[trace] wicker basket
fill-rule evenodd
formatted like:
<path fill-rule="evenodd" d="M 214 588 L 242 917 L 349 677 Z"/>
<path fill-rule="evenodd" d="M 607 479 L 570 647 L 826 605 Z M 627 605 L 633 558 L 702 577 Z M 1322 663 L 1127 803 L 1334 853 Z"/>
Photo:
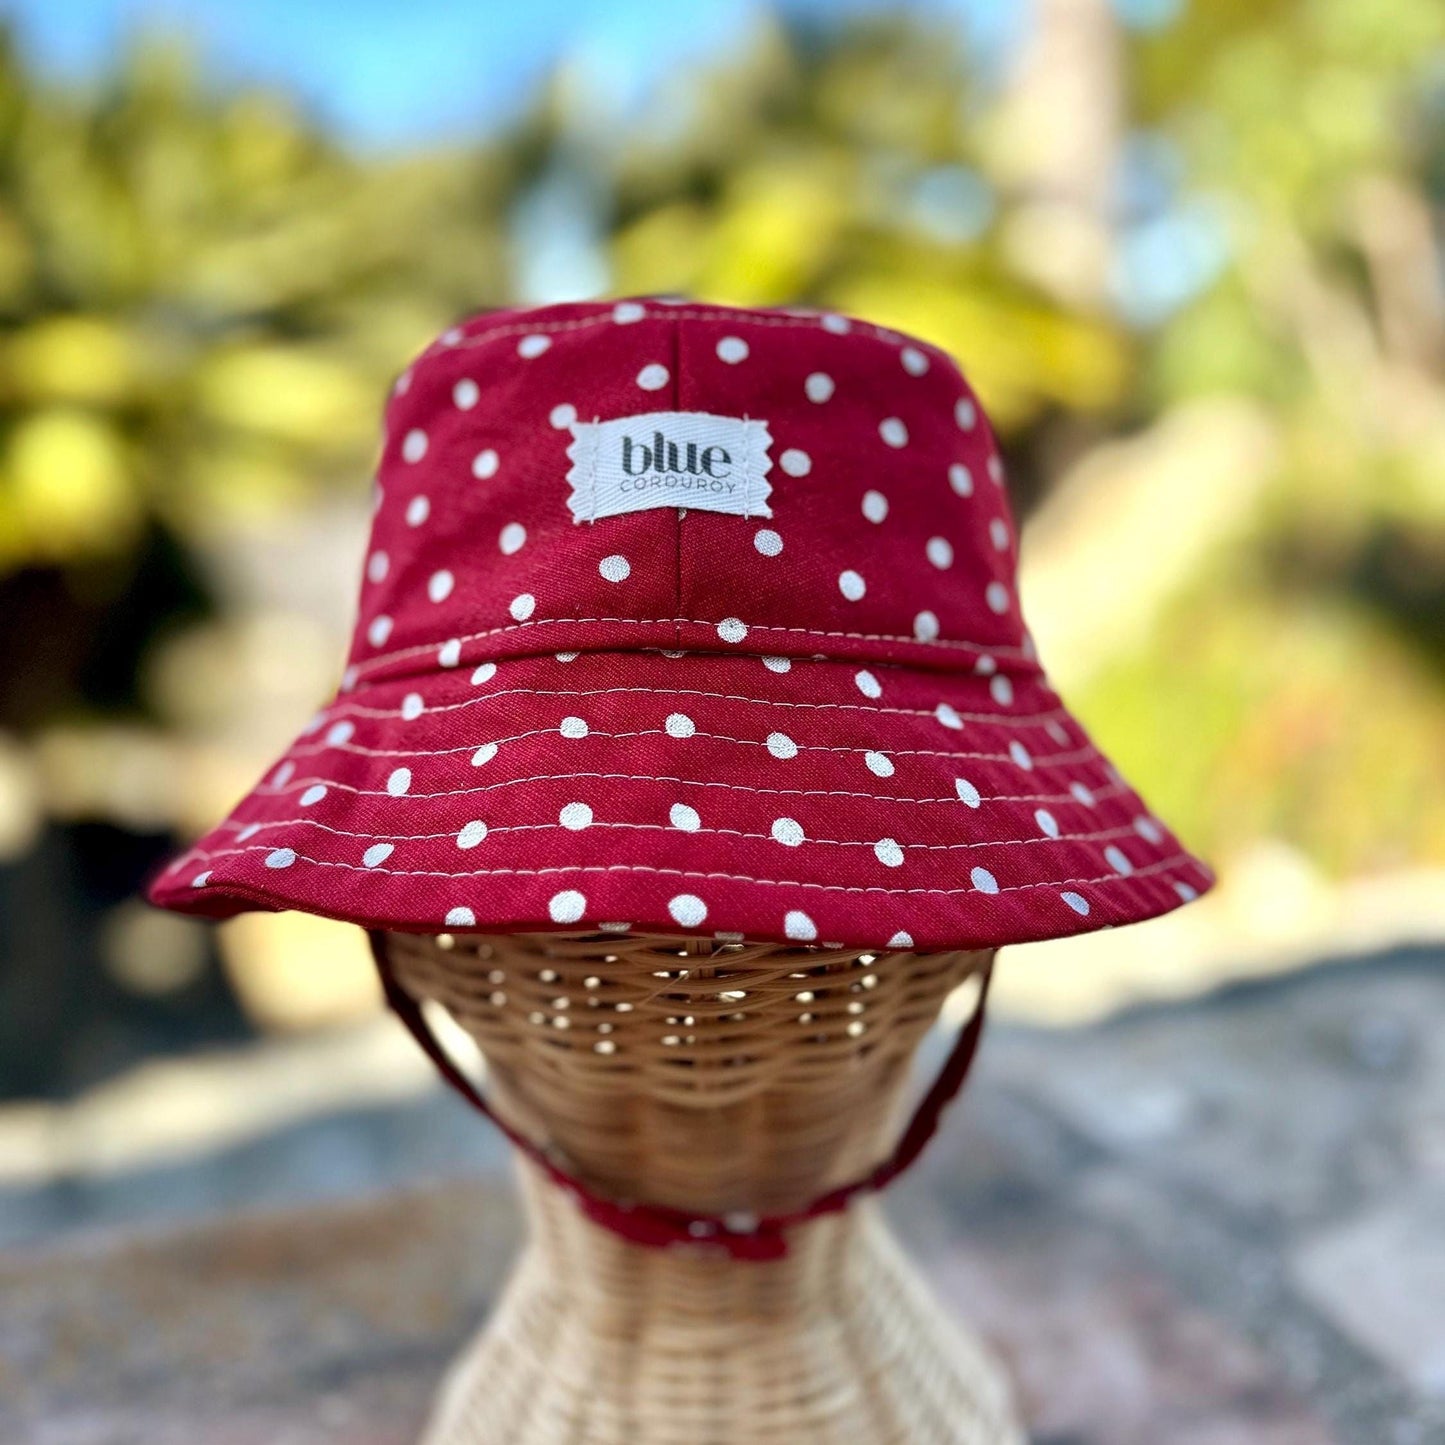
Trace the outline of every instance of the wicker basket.
<path fill-rule="evenodd" d="M 520 1159 L 531 1237 L 488 1325 L 452 1370 L 424 1445 L 813 1445 L 923 1445 L 1010 1445 L 1021 1440 L 998 1369 L 936 1307 L 867 1197 L 789 1230 L 786 1257 L 759 1263 L 700 1246 L 646 1248 L 594 1223 L 556 1182 L 554 1165 L 600 1196 L 743 1221 L 793 1211 L 870 1171 L 894 1138 L 912 1053 L 951 989 L 984 976 L 990 953 L 887 953 L 627 935 L 444 936 L 384 935 L 377 947 L 392 987 L 411 1000 L 441 1005 L 473 1036 L 488 1062 L 488 1103 L 511 1130 L 545 1148 L 545 1160 Z"/>

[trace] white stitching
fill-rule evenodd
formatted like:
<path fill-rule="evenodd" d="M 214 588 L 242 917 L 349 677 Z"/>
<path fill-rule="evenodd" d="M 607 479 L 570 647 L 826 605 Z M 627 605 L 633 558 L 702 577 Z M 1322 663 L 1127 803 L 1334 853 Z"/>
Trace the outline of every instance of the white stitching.
<path fill-rule="evenodd" d="M 653 865 L 612 864 L 606 865 L 561 865 L 532 869 L 482 869 L 459 872 L 391 869 L 315 859 L 297 853 L 297 861 L 346 871 L 402 877 L 429 877 L 455 879 L 500 876 L 538 877 L 559 874 L 632 872 L 849 893 L 880 893 L 892 896 L 915 894 L 978 894 L 991 897 L 976 888 L 891 888 L 879 885 L 838 885 L 800 880 L 770 879 L 722 872 L 666 868 Z M 1196 864 L 1188 854 L 1181 852 L 1159 862 L 1134 869 L 1128 874 L 1113 872 L 1093 877 L 1079 877 L 999 887 L 999 893 L 1061 887 L 1069 884 L 1090 885 L 1149 876 L 1181 863 Z M 196 861 L 272 850 L 264 846 L 217 850 L 192 850 Z M 225 891 L 225 880 L 218 881 L 216 891 Z"/>
<path fill-rule="evenodd" d="M 878 706 L 861 703 L 825 703 L 752 697 L 697 689 L 621 686 L 591 690 L 511 688 L 475 695 L 458 702 L 425 706 L 420 715 L 437 714 L 469 708 L 493 699 L 511 696 L 580 698 L 625 694 L 677 697 L 696 697 L 777 707 L 813 710 L 841 710 L 858 711 L 874 716 L 935 717 L 933 709 Z M 963 721 L 1006 726 L 1046 726 L 1048 722 L 1069 715 L 1066 708 L 1058 707 L 1042 713 L 1018 714 L 958 712 Z M 322 711 L 325 719 L 332 721 L 342 716 L 396 718 L 400 708 L 371 708 L 358 703 L 341 701 Z"/>
<path fill-rule="evenodd" d="M 981 848 L 1047 844 L 1051 842 L 1096 842 L 1137 836 L 1132 826 L 1122 826 L 1098 832 L 1051 835 L 1014 839 L 987 840 L 950 844 L 897 841 L 905 851 L 961 851 Z M 313 817 L 300 816 L 288 819 L 258 822 L 258 830 L 306 825 L 336 836 L 368 841 L 421 842 L 455 838 L 458 830 L 416 835 L 360 832 L 335 827 Z M 771 843 L 775 842 L 771 834 L 719 827 L 702 827 L 691 830 L 680 830 L 669 824 L 594 820 L 586 828 L 660 832 L 674 834 L 685 831 L 691 836 L 714 835 Z M 559 822 L 488 826 L 486 835 L 538 831 L 569 831 Z M 803 844 L 873 848 L 877 839 L 836 839 L 807 835 Z M 223 826 L 240 830 L 244 825 L 229 819 Z"/>
<path fill-rule="evenodd" d="M 896 643 L 944 649 L 954 648 L 997 657 L 1011 657 L 1030 662 L 1030 673 L 1041 672 L 1022 648 L 999 644 L 986 644 L 957 639 L 938 638 L 925 642 L 911 635 L 877 634 L 843 631 L 823 631 L 802 627 L 788 627 L 748 622 L 748 632 L 798 634 L 810 637 Z M 721 619 L 582 617 L 578 618 L 538 618 L 507 624 L 460 636 L 454 640 L 466 643 L 503 634 L 549 625 L 616 624 L 660 626 L 697 626 L 715 630 Z M 428 643 L 378 654 L 353 664 L 359 674 L 399 659 L 434 653 L 438 644 Z M 827 657 L 826 661 L 847 662 L 868 660 Z"/>
<path fill-rule="evenodd" d="M 961 801 L 957 794 L 919 798 L 846 790 L 775 788 L 741 785 L 720 780 L 698 780 L 669 775 L 637 775 L 596 772 L 568 772 L 503 779 L 478 787 L 439 793 L 403 796 L 438 797 L 474 795 L 512 786 L 559 781 L 588 780 L 666 783 L 699 788 L 716 788 L 753 794 L 782 796 L 860 798 L 870 801 L 915 804 L 949 803 L 958 806 Z M 259 786 L 253 791 L 258 795 L 281 797 L 319 782 L 346 791 L 361 793 L 355 787 L 310 775 L 291 779 L 284 787 Z M 1030 795 L 981 795 L 980 803 L 999 802 L 1077 803 L 1078 799 L 1071 793 Z M 1130 794 L 1132 790 L 1120 783 L 1092 789 L 1091 794 L 1096 800 Z M 383 796 L 375 792 L 366 792 L 364 796 Z"/>
<path fill-rule="evenodd" d="M 295 745 L 287 757 L 313 757 L 329 751 L 342 751 L 360 756 L 414 758 L 444 756 L 476 751 L 481 746 L 489 744 L 497 747 L 537 736 L 562 736 L 556 727 L 548 727 L 506 737 L 476 741 L 456 747 L 436 750 L 372 749 L 353 743 L 321 743 Z M 1005 762 L 1018 766 L 1010 754 L 932 749 L 885 749 L 889 757 L 938 757 Z M 1097 750 L 1092 744 L 1086 748 L 1060 753 L 1032 755 L 1034 767 L 1059 767 L 1097 756 Z M 668 736 L 663 729 L 653 728 L 622 732 L 609 732 L 590 728 L 585 738 L 623 739 Z M 798 752 L 866 754 L 871 749 L 854 745 L 824 745 L 793 742 Z M 743 746 L 769 748 L 768 740 L 739 738 L 699 731 L 690 736 Z M 566 739 L 572 744 L 582 744 L 584 738 Z M 410 794 L 406 796 L 441 796 L 445 794 Z M 332 782 L 326 778 L 318 778 L 320 782 Z M 348 786 L 337 781 L 336 786 Z"/>

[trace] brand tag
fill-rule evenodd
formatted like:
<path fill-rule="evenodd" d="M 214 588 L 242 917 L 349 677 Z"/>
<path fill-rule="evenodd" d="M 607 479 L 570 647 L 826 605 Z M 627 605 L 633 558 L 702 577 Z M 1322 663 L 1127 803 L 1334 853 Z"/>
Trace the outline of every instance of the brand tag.
<path fill-rule="evenodd" d="M 770 435 L 766 421 L 696 412 L 658 411 L 594 422 L 573 422 L 573 440 L 566 453 L 573 464 L 566 477 L 573 487 L 567 503 L 577 522 L 658 507 L 704 510 L 747 517 L 770 517 Z"/>

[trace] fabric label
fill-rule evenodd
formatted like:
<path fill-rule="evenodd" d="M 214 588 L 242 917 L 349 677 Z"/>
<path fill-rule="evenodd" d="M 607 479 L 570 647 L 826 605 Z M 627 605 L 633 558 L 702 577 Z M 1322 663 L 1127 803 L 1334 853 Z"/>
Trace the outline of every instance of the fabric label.
<path fill-rule="evenodd" d="M 566 477 L 573 487 L 567 502 L 576 522 L 659 507 L 705 510 L 747 517 L 772 517 L 768 504 L 771 436 L 766 421 L 699 412 L 657 411 L 593 422 L 575 421 L 570 428 L 574 438 L 566 453 L 573 464 Z"/>

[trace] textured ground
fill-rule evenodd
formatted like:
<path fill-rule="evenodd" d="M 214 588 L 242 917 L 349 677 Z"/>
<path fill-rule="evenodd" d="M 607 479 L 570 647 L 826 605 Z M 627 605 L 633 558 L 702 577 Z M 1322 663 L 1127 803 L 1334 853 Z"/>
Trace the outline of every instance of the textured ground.
<path fill-rule="evenodd" d="M 955 1310 L 990 1337 L 1014 1375 L 1037 1445 L 1437 1445 L 1445 1440 L 1445 981 L 1438 956 L 1420 953 L 1339 964 L 1074 1031 L 994 1028 L 975 1083 L 924 1162 L 888 1201 L 896 1226 Z M 495 1146 L 451 1099 L 436 1095 L 308 1121 L 197 1163 L 0 1195 L 0 1432 L 2 1445 L 408 1445 L 443 1364 L 485 1313 L 516 1237 L 517 1220 Z M 215 1213 L 220 1199 L 250 1201 L 240 1212 Z"/>

